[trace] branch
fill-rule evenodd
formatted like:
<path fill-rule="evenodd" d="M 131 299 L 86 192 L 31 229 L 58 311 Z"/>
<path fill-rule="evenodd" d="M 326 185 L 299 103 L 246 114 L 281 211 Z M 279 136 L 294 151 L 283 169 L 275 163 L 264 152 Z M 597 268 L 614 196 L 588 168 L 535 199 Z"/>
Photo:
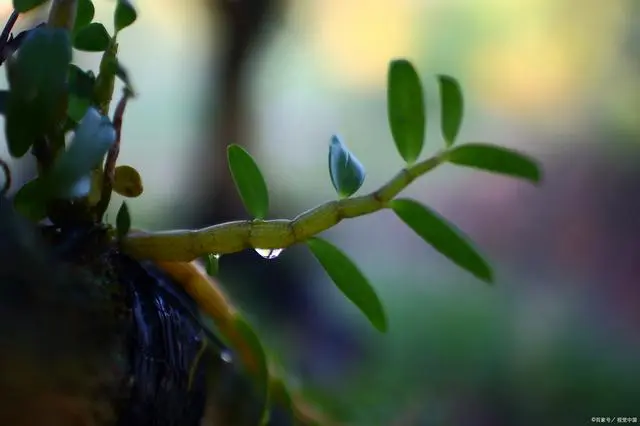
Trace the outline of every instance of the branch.
<path fill-rule="evenodd" d="M 394 178 L 374 192 L 364 196 L 330 201 L 299 215 L 292 220 L 281 219 L 262 221 L 233 221 L 196 230 L 189 230 L 131 233 L 122 241 L 124 251 L 140 260 L 188 262 L 210 253 L 222 255 L 241 251 L 249 248 L 272 249 L 282 249 L 304 241 L 336 225 L 344 219 L 367 215 L 386 208 L 388 203 L 417 178 L 425 174 L 446 161 L 448 152 L 444 151 L 428 159 L 401 170 Z"/>

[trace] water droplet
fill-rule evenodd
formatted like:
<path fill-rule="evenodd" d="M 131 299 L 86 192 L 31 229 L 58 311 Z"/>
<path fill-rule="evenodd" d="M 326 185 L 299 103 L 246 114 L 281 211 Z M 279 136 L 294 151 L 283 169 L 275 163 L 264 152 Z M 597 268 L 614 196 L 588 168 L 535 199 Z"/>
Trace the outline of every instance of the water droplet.
<path fill-rule="evenodd" d="M 232 363 L 233 359 L 233 358 L 230 351 L 225 350 L 220 353 L 220 359 L 225 362 L 228 363 Z"/>
<path fill-rule="evenodd" d="M 262 249 L 256 248 L 255 251 L 261 256 L 266 259 L 274 259 L 278 257 L 283 251 L 283 249 Z"/>

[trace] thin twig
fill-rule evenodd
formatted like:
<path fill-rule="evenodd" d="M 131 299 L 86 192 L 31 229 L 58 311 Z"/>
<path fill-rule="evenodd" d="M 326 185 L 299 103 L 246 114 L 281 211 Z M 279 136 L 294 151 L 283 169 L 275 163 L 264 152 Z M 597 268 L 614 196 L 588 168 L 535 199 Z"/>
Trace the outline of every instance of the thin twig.
<path fill-rule="evenodd" d="M 118 103 L 114 112 L 113 124 L 116 134 L 116 139 L 114 144 L 109 151 L 106 158 L 102 183 L 101 197 L 96 207 L 97 214 L 97 218 L 100 222 L 104 214 L 107 209 L 111 199 L 113 185 L 115 173 L 116 164 L 120 149 L 121 137 L 121 133 L 123 118 L 127 103 L 132 94 L 129 90 L 125 89 L 123 95 Z"/>
<path fill-rule="evenodd" d="M 9 44 L 12 30 L 20 14 L 15 10 L 13 11 L 4 27 L 0 36 L 0 64 L 1 66 L 9 55 L 11 53 L 6 51 Z"/>

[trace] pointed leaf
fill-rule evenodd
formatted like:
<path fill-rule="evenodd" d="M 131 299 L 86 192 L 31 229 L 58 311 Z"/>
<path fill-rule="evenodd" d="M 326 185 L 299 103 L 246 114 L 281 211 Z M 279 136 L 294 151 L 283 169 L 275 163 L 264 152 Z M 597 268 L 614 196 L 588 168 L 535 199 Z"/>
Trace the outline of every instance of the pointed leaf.
<path fill-rule="evenodd" d="M 93 22 L 78 30 L 74 37 L 73 47 L 79 50 L 90 52 L 101 52 L 107 50 L 111 41 L 111 37 L 102 23 Z"/>
<path fill-rule="evenodd" d="M 426 124 L 425 108 L 422 84 L 418 75 L 412 64 L 407 59 L 398 59 L 391 62 L 388 71 L 387 104 L 390 129 L 397 148 L 403 159 L 409 164 L 414 163 L 420 155 L 424 144 Z"/>
<path fill-rule="evenodd" d="M 75 20 L 73 32 L 76 33 L 82 28 L 90 24 L 94 17 L 95 13 L 95 8 L 91 0 L 78 0 L 77 7 L 76 19 Z"/>
<path fill-rule="evenodd" d="M 526 179 L 534 183 L 540 182 L 541 178 L 541 171 L 536 161 L 525 155 L 517 151 L 489 144 L 467 144 L 454 148 L 448 155 L 448 161 L 454 164 L 481 169 L 487 171 Z"/>
<path fill-rule="evenodd" d="M 129 231 L 131 227 L 131 219 L 127 204 L 124 201 L 118 211 L 116 218 L 116 234 L 118 239 L 121 239 L 126 236 Z"/>
<path fill-rule="evenodd" d="M 269 196 L 265 180 L 255 161 L 248 152 L 238 145 L 231 144 L 227 150 L 229 166 L 236 186 L 247 211 L 257 219 L 264 219 L 268 213 L 269 203 Z"/>
<path fill-rule="evenodd" d="M 335 189 L 340 196 L 345 198 L 354 194 L 363 184 L 366 174 L 364 167 L 356 157 L 350 152 L 337 135 L 333 135 L 331 139 L 329 153 L 329 170 L 332 183 Z"/>
<path fill-rule="evenodd" d="M 54 194 L 62 196 L 81 179 L 86 176 L 103 161 L 105 155 L 114 143 L 116 139 L 116 133 L 109 119 L 98 112 L 95 108 L 91 106 L 77 128 L 68 149 L 56 159 L 50 175 L 47 179 Z"/>
<path fill-rule="evenodd" d="M 316 237 L 306 240 L 306 243 L 316 258 L 336 285 L 348 299 L 354 303 L 364 314 L 378 331 L 382 332 L 386 332 L 387 328 L 387 319 L 381 302 L 374 289 L 356 265 L 339 249 L 327 241 Z"/>
<path fill-rule="evenodd" d="M 444 75 L 439 75 L 438 78 L 440 90 L 441 108 L 441 131 L 447 146 L 452 146 L 455 142 L 461 126 L 464 112 L 464 101 L 461 87 L 456 79 L 452 77 Z"/>
<path fill-rule="evenodd" d="M 435 249 L 459 266 L 486 282 L 492 282 L 492 271 L 488 264 L 471 244 L 463 233 L 436 212 L 411 199 L 396 199 L 391 202 L 390 206 L 399 218 Z"/>
<path fill-rule="evenodd" d="M 37 7 L 43 4 L 49 0 L 13 0 L 13 5 L 15 10 L 20 13 L 24 13 Z"/>
<path fill-rule="evenodd" d="M 137 170 L 130 166 L 126 165 L 115 167 L 114 175 L 113 190 L 120 195 L 131 198 L 137 197 L 143 193 L 143 186 L 141 177 Z"/>
<path fill-rule="evenodd" d="M 116 33 L 129 26 L 135 22 L 137 18 L 137 12 L 130 0 L 118 0 L 114 15 L 114 25 Z"/>

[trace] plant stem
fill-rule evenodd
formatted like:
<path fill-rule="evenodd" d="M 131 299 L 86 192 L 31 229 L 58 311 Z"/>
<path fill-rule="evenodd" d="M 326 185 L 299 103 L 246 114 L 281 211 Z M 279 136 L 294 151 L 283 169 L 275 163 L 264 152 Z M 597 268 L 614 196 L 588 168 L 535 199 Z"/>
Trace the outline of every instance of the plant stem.
<path fill-rule="evenodd" d="M 51 7 L 47 24 L 51 27 L 58 28 L 64 28 L 71 32 L 74 28 L 77 10 L 77 0 L 53 0 Z"/>
<path fill-rule="evenodd" d="M 260 221 L 233 221 L 196 230 L 189 230 L 131 233 L 124 239 L 122 248 L 129 254 L 139 259 L 148 259 L 158 261 L 191 261 L 209 253 L 222 254 L 234 253 L 250 248 L 273 249 L 282 249 L 303 241 L 336 225 L 344 219 L 353 218 L 373 213 L 387 207 L 388 203 L 417 178 L 425 174 L 446 161 L 448 152 L 444 151 L 430 158 L 403 169 L 392 179 L 377 190 L 367 195 L 328 202 L 299 215 L 292 220 L 283 219 Z"/>

